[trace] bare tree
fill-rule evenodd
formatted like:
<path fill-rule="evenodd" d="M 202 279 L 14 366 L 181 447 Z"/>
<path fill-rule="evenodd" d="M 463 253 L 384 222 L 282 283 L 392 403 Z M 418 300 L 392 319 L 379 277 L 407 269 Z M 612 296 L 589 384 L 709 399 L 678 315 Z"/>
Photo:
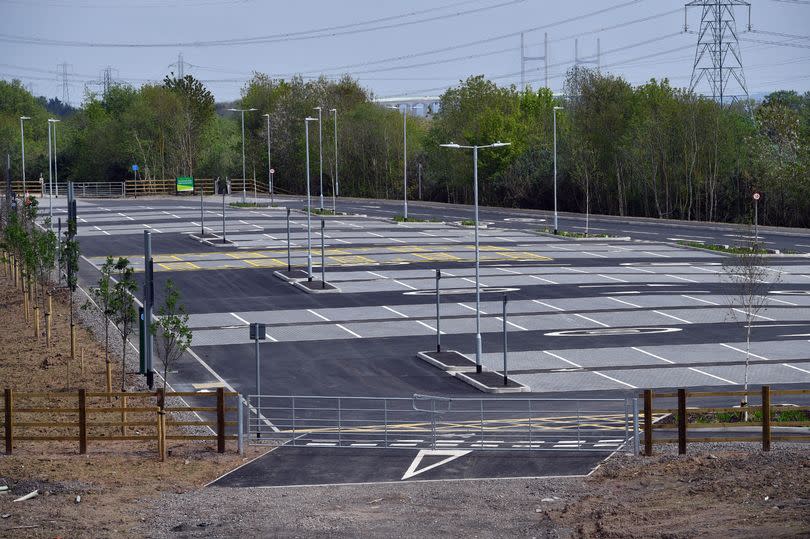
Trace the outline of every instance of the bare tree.
<path fill-rule="evenodd" d="M 753 238 L 748 230 L 739 246 L 733 248 L 733 255 L 723 263 L 723 279 L 731 285 L 731 290 L 728 296 L 729 312 L 732 318 L 739 321 L 744 325 L 746 336 L 746 352 L 744 382 L 744 389 L 747 393 L 749 383 L 750 347 L 752 331 L 755 321 L 761 317 L 759 313 L 768 308 L 769 294 L 773 287 L 781 281 L 781 274 L 768 267 L 767 252 Z M 743 406 L 747 405 L 747 395 L 740 401 Z"/>
<path fill-rule="evenodd" d="M 114 267 L 116 277 L 112 292 L 112 300 L 110 305 L 113 312 L 112 319 L 122 335 L 122 358 L 121 391 L 125 391 L 126 362 L 127 350 L 127 341 L 133 330 L 137 315 L 136 311 L 134 294 L 137 289 L 137 284 L 134 278 L 134 271 L 127 258 L 119 257 Z"/>
<path fill-rule="evenodd" d="M 174 285 L 173 281 L 169 279 L 166 284 L 165 303 L 158 309 L 158 318 L 152 325 L 150 329 L 155 337 L 155 345 L 157 353 L 163 365 L 164 390 L 167 389 L 169 372 L 172 365 L 181 358 L 184 352 L 190 348 L 192 337 L 192 332 L 188 326 L 189 317 L 183 305 L 179 303 L 179 294 Z"/>

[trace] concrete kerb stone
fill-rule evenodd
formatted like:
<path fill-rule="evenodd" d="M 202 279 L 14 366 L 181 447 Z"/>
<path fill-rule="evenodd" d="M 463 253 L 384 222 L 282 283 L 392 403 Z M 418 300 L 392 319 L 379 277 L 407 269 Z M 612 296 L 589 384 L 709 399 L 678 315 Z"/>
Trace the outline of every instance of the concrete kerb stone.
<path fill-rule="evenodd" d="M 459 352 L 451 350 L 440 352 L 434 352 L 426 351 L 417 353 L 416 357 L 446 372 L 475 372 L 476 368 L 475 362 Z M 452 363 L 445 362 L 433 355 L 440 356 L 444 356 L 444 358 L 452 357 L 457 360 Z"/>
<path fill-rule="evenodd" d="M 512 393 L 516 393 L 531 392 L 530 387 L 517 382 L 513 379 L 508 378 L 509 383 L 515 385 L 503 386 L 492 386 L 482 383 L 466 373 L 462 372 L 452 372 L 451 375 L 460 380 L 483 392 L 495 394 Z M 484 372 L 491 373 L 502 378 L 502 374 L 495 371 L 490 371 L 484 367 Z"/>
<path fill-rule="evenodd" d="M 308 276 L 307 272 L 301 269 L 294 269 L 289 273 L 285 270 L 277 270 L 273 272 L 274 276 L 287 282 L 293 283 L 297 281 L 305 280 Z"/>
<path fill-rule="evenodd" d="M 314 283 L 321 283 L 321 281 L 308 281 L 305 279 L 299 280 L 289 281 L 293 286 L 311 294 L 318 294 L 341 293 L 340 289 L 327 281 L 325 285 L 330 288 L 320 288 L 316 286 L 310 287 L 309 284 Z"/>
<path fill-rule="evenodd" d="M 600 236 L 578 237 L 565 236 L 539 230 L 535 230 L 534 233 L 538 235 L 562 240 L 566 240 L 586 242 L 609 241 L 632 241 L 631 236 Z"/>
<path fill-rule="evenodd" d="M 702 252 L 707 252 L 719 255 L 720 256 L 731 257 L 735 256 L 735 253 L 730 253 L 692 245 L 682 244 L 675 242 L 657 242 L 679 248 L 689 249 Z M 810 258 L 810 254 L 796 253 L 783 253 L 779 250 L 774 250 L 766 249 L 767 252 L 762 256 L 781 258 L 795 258 L 799 259 L 804 258 Z M 721 245 L 726 248 L 730 248 L 730 245 L 725 244 Z"/>

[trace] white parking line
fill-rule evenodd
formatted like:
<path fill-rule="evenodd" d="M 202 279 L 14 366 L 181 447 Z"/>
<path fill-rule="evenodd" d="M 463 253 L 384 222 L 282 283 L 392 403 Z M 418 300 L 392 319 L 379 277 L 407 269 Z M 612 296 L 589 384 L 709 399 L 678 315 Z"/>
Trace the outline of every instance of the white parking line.
<path fill-rule="evenodd" d="M 609 258 L 605 255 L 603 255 L 595 253 L 584 251 L 582 251 L 582 253 L 590 256 L 602 258 Z"/>
<path fill-rule="evenodd" d="M 606 298 L 617 302 L 623 304 L 627 305 L 634 308 L 641 308 L 641 306 L 630 302 L 611 297 Z"/>
<path fill-rule="evenodd" d="M 416 322 L 425 327 L 429 329 L 433 332 L 437 331 L 436 330 L 436 328 L 422 321 L 418 320 L 416 320 Z M 445 334 L 444 330 L 439 333 L 444 334 Z"/>
<path fill-rule="evenodd" d="M 628 268 L 633 270 L 642 272 L 646 273 L 655 274 L 656 272 L 649 270 L 632 266 L 628 266 Z"/>
<path fill-rule="evenodd" d="M 687 295 L 681 295 L 681 297 L 708 304 L 716 306 L 720 305 L 718 303 L 707 300 L 702 299 Z"/>
<path fill-rule="evenodd" d="M 582 273 L 587 274 L 588 272 L 586 271 L 571 267 L 563 266 L 563 269 L 578 273 Z"/>
<path fill-rule="evenodd" d="M 342 329 L 347 332 L 353 336 L 357 338 L 362 338 L 360 335 L 353 331 L 340 324 L 335 324 L 338 328 Z"/>
<path fill-rule="evenodd" d="M 474 312 L 476 312 L 476 310 L 475 308 L 459 302 L 460 303 L 456 303 L 460 306 L 470 310 Z M 484 311 L 479 309 L 478 313 L 479 312 L 484 315 L 488 314 Z"/>
<path fill-rule="evenodd" d="M 692 265 L 691 268 L 702 271 L 713 273 L 720 273 L 720 271 L 704 268 L 698 266 Z"/>
<path fill-rule="evenodd" d="M 786 367 L 794 369 L 805 373 L 810 374 L 810 371 L 803 369 L 800 368 L 790 364 L 784 363 L 780 365 L 782 365 Z"/>
<path fill-rule="evenodd" d="M 576 368 L 581 368 L 582 370 L 583 366 L 566 359 L 559 355 L 551 352 L 546 351 L 542 352 L 562 361 Z"/>
<path fill-rule="evenodd" d="M 402 313 L 392 308 L 387 306 L 383 306 L 383 308 L 395 314 L 404 318 L 409 318 L 408 315 Z"/>
<path fill-rule="evenodd" d="M 629 281 L 622 279 L 602 274 L 596 274 L 600 277 L 611 280 L 624 283 L 628 283 Z"/>
<path fill-rule="evenodd" d="M 656 310 L 651 311 L 662 316 L 687 324 L 691 324 L 693 323 L 689 321 L 678 317 L 673 315 L 672 315 Z"/>
<path fill-rule="evenodd" d="M 692 283 L 698 283 L 699 281 L 694 280 L 674 275 L 670 274 L 666 274 L 666 276 L 677 280 L 680 280 Z"/>
<path fill-rule="evenodd" d="M 366 272 L 374 276 L 384 279 L 388 279 L 389 278 L 379 273 L 377 273 L 372 271 L 368 271 Z"/>
<path fill-rule="evenodd" d="M 507 320 L 507 324 L 516 328 L 523 331 L 528 331 L 528 329 Z M 495 319 L 501 322 L 503 322 L 503 318 L 501 317 L 495 317 Z"/>
<path fill-rule="evenodd" d="M 702 374 L 733 385 L 735 382 L 731 381 L 709 373 L 693 367 L 688 367 L 688 370 Z M 660 360 L 665 362 L 669 364 L 675 364 L 675 362 L 649 352 L 637 347 L 632 347 L 632 349 L 637 351 L 641 353 Z"/>
<path fill-rule="evenodd" d="M 417 288 L 402 282 L 398 280 L 394 279 L 393 282 L 412 290 L 416 290 Z"/>
<path fill-rule="evenodd" d="M 530 275 L 529 277 L 540 281 L 548 283 L 548 284 L 557 285 L 558 283 L 549 279 L 548 279 L 534 275 Z"/>
<path fill-rule="evenodd" d="M 769 297 L 768 300 L 769 301 L 780 303 L 792 306 L 798 306 L 798 304 L 775 298 Z"/>
<path fill-rule="evenodd" d="M 718 343 L 722 346 L 729 349 L 739 352 L 746 355 L 746 351 L 727 344 L 725 343 Z M 749 356 L 768 361 L 771 361 L 771 359 L 763 356 L 752 353 L 753 352 L 748 352 Z"/>
<path fill-rule="evenodd" d="M 311 309 L 307 309 L 307 313 L 308 312 L 325 321 L 329 322 L 330 320 L 326 317 L 318 313 Z"/>
<path fill-rule="evenodd" d="M 520 272 L 505 268 L 498 267 L 494 268 L 500 271 L 512 274 L 522 275 L 522 273 Z"/>
<path fill-rule="evenodd" d="M 474 280 L 470 278 L 464 277 L 461 279 L 469 282 L 473 284 L 476 284 L 475 280 Z M 480 287 L 486 287 L 487 285 L 482 282 L 481 283 L 479 278 Z"/>
<path fill-rule="evenodd" d="M 574 313 L 574 315 L 583 319 L 590 322 L 594 323 L 603 327 L 609 328 L 610 326 L 609 325 L 590 318 L 578 313 Z"/>
<path fill-rule="evenodd" d="M 767 317 L 753 313 L 751 313 L 751 316 L 757 318 L 762 319 L 768 321 L 776 321 L 775 319 Z M 742 314 L 748 314 L 744 310 L 736 308 L 731 309 Z"/>
<path fill-rule="evenodd" d="M 231 315 L 241 322 L 247 325 L 250 325 L 250 322 L 249 322 L 243 318 L 232 312 L 228 314 L 230 314 Z"/>
<path fill-rule="evenodd" d="M 662 254 L 649 251 L 642 251 L 643 253 L 658 257 L 669 258 L 671 256 Z"/>
<path fill-rule="evenodd" d="M 561 312 L 565 312 L 565 309 L 558 307 L 552 305 L 538 300 L 532 300 L 533 302 L 544 306 L 551 309 Z"/>
<path fill-rule="evenodd" d="M 371 235 L 381 238 L 385 237 L 383 235 L 368 231 L 367 234 Z"/>

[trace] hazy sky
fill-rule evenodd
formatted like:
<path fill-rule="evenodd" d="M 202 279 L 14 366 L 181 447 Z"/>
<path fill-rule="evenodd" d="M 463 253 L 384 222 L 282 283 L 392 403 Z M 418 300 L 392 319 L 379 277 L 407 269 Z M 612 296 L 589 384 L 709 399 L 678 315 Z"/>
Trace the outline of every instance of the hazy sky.
<path fill-rule="evenodd" d="M 97 89 L 103 68 L 112 66 L 114 79 L 135 85 L 163 79 L 182 52 L 187 72 L 205 81 L 219 101 L 239 98 L 241 88 L 254 70 L 283 78 L 297 72 L 306 76 L 352 74 L 377 96 L 434 95 L 474 73 L 494 77 L 500 85 L 520 82 L 520 32 L 524 30 L 527 56 L 542 56 L 544 32 L 548 32 L 550 87 L 559 91 L 565 71 L 574 63 L 574 35 L 579 35 L 580 57 L 594 57 L 600 38 L 602 70 L 622 75 L 634 84 L 667 76 L 677 87 L 689 84 L 697 36 L 683 33 L 683 0 L 413 0 L 406 2 L 371 0 L 305 0 L 293 1 L 227 0 L 0 0 L 0 78 L 19 78 L 37 94 L 62 97 L 62 85 L 57 76 L 57 64 L 68 63 L 70 103 L 80 104 L 86 88 Z M 748 18 L 744 9 L 736 12 L 741 51 L 751 94 L 782 88 L 810 91 L 810 0 L 751 0 L 753 32 L 743 34 Z M 536 87 L 543 84 L 542 61 L 528 63 L 526 79 Z M 699 9 L 689 11 L 690 31 L 699 29 Z"/>

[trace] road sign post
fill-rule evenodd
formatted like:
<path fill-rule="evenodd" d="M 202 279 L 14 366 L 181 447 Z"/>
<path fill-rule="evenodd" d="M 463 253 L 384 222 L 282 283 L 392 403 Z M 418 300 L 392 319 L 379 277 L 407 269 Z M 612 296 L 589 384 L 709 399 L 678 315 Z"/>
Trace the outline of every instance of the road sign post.
<path fill-rule="evenodd" d="M 268 189 L 269 187 L 269 192 L 271 204 L 271 207 L 274 203 L 274 196 L 273 181 L 273 177 L 275 170 L 271 168 L 269 171 L 269 176 L 270 176 Z"/>
<path fill-rule="evenodd" d="M 134 198 L 137 198 L 137 192 L 138 182 L 137 184 L 139 166 L 137 164 L 133 164 L 132 166 L 132 170 L 134 173 Z M 125 192 L 124 195 L 125 197 Z"/>
<path fill-rule="evenodd" d="M 326 289 L 325 288 L 326 283 L 325 276 L 325 252 L 324 245 L 325 241 L 324 239 L 325 227 L 325 223 L 324 219 L 321 219 L 321 264 L 322 288 Z"/>
<path fill-rule="evenodd" d="M 259 323 L 250 323 L 249 328 L 249 335 L 251 340 L 254 340 L 255 346 L 255 365 L 256 387 L 257 402 L 256 406 L 257 414 L 257 438 L 261 438 L 261 423 L 259 419 L 261 415 L 260 394 L 261 396 L 261 380 L 260 355 L 259 340 L 266 340 L 266 325 Z"/>
<path fill-rule="evenodd" d="M 508 354 L 507 337 L 507 306 L 508 298 L 506 294 L 504 294 L 503 299 L 503 311 L 502 315 L 503 327 L 503 384 L 505 387 L 508 386 L 508 377 L 507 358 Z"/>
<path fill-rule="evenodd" d="M 437 348 L 437 353 L 441 353 L 441 347 L 440 314 L 440 286 L 441 272 L 440 268 L 435 270 L 436 280 L 436 326 Z"/>
<path fill-rule="evenodd" d="M 755 247 L 758 246 L 759 241 L 758 234 L 758 202 L 761 197 L 761 193 L 755 191 L 753 195 L 754 205 L 754 217 L 755 239 Z"/>
<path fill-rule="evenodd" d="M 226 218 L 225 214 L 226 206 L 225 194 L 225 190 L 223 190 L 222 201 L 222 240 L 223 244 L 227 243 L 226 238 Z"/>
<path fill-rule="evenodd" d="M 292 272 L 291 271 L 291 246 L 290 223 L 290 219 L 291 209 L 288 207 L 286 211 L 286 221 L 287 243 L 287 249 L 288 269 L 288 273 Z"/>

